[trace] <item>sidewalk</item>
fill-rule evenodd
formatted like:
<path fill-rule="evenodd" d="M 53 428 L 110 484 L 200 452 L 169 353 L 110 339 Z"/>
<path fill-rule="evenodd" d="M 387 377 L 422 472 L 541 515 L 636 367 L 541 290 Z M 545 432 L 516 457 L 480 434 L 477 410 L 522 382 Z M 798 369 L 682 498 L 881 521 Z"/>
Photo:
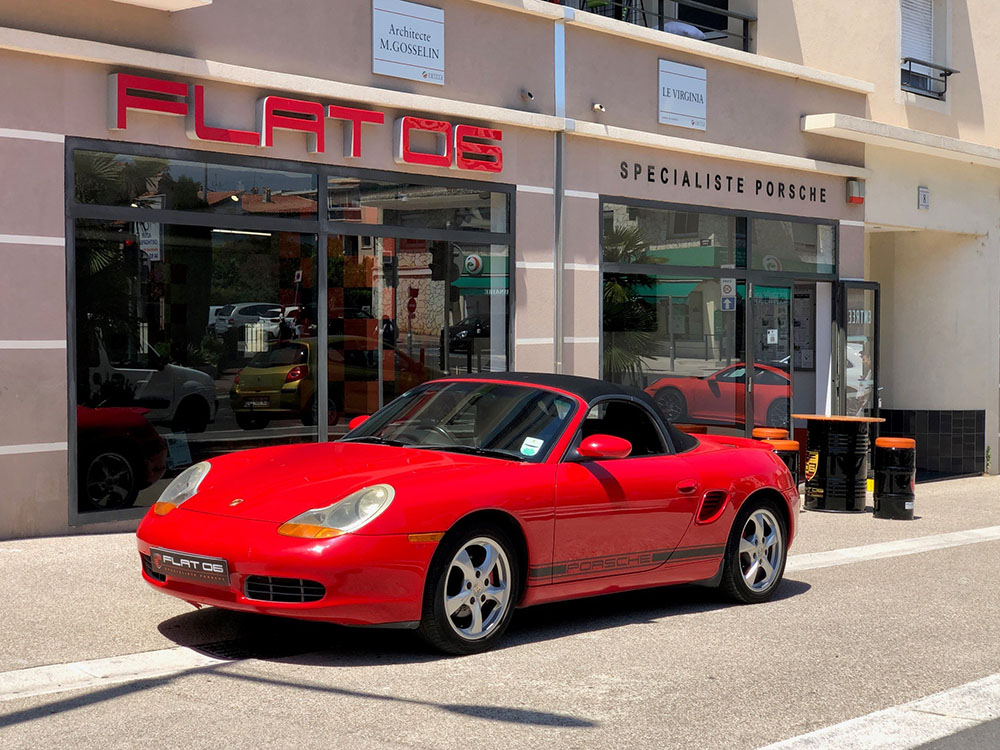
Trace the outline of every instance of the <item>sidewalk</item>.
<path fill-rule="evenodd" d="M 0 672 L 26 668 L 233 639 L 252 617 L 208 610 L 199 617 L 195 628 L 188 617 L 182 627 L 171 620 L 193 611 L 185 602 L 157 593 L 142 581 L 133 533 L 0 541 L 0 572 L 4 581 L 4 602 L 0 610 Z M 875 520 L 870 512 L 862 514 L 799 513 L 799 534 L 791 550 L 790 562 L 798 555 L 966 530 L 1000 526 L 1000 477 L 979 477 L 918 485 L 914 521 Z M 840 568 L 848 576 L 849 566 Z"/>

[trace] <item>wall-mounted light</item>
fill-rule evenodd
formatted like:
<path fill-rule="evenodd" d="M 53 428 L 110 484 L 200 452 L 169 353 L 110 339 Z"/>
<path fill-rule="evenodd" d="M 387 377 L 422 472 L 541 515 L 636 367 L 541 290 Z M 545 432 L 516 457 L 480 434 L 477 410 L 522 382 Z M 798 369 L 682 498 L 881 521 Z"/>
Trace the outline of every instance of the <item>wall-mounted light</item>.
<path fill-rule="evenodd" d="M 847 192 L 846 197 L 847 203 L 857 205 L 863 205 L 865 198 L 865 183 L 857 178 L 847 178 Z"/>
<path fill-rule="evenodd" d="M 595 102 L 592 106 L 593 111 L 602 113 L 606 111 L 606 109 L 603 104 Z"/>

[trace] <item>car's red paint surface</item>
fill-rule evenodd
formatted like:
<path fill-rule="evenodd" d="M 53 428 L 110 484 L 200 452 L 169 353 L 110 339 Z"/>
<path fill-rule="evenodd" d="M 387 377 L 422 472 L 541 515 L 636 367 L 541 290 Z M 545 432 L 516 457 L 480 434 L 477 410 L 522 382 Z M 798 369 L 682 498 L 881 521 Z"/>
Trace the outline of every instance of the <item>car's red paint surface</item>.
<path fill-rule="evenodd" d="M 659 379 L 644 390 L 656 400 L 672 388 L 683 396 L 684 411 L 673 416 L 677 421 L 694 420 L 729 425 L 742 425 L 746 418 L 745 388 L 746 368 L 745 363 L 737 363 L 708 376 L 670 376 Z M 757 364 L 755 368 L 756 383 L 754 387 L 755 426 L 767 426 L 769 411 L 776 402 L 779 406 L 791 398 L 791 383 L 787 371 L 767 365 Z"/>
<path fill-rule="evenodd" d="M 168 578 L 161 582 L 142 572 L 149 585 L 187 601 L 235 609 L 352 624 L 414 623 L 420 619 L 428 568 L 438 543 L 433 534 L 446 532 L 474 514 L 490 514 L 491 523 L 506 522 L 523 544 L 521 606 L 613 591 L 712 578 L 718 571 L 734 517 L 742 503 L 754 493 L 766 493 L 778 503 L 787 527 L 787 543 L 793 540 L 799 495 L 784 464 L 765 444 L 732 438 L 702 438 L 696 447 L 681 454 L 581 461 L 563 461 L 587 414 L 587 402 L 572 393 L 547 387 L 571 398 L 577 405 L 567 427 L 543 462 L 535 463 L 409 447 L 345 442 L 257 449 L 215 458 L 195 497 L 163 516 L 150 512 L 137 530 L 139 552 L 148 556 L 151 546 L 227 560 L 231 585 L 219 586 Z M 277 534 L 277 527 L 308 509 L 326 506 L 362 488 L 380 483 L 391 483 L 396 495 L 386 510 L 360 529 L 328 539 L 293 538 Z M 247 598 L 243 582 L 251 575 L 306 579 L 322 583 L 327 591 L 319 602 L 287 604 Z M 714 489 L 729 493 L 725 509 L 712 524 L 693 523 L 703 494 Z"/>

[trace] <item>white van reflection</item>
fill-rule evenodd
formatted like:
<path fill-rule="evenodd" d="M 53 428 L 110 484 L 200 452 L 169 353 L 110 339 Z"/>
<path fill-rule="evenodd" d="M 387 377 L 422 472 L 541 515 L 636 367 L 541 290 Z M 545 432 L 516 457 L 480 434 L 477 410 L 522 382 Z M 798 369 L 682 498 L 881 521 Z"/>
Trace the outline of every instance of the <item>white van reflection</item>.
<path fill-rule="evenodd" d="M 203 432 L 208 424 L 215 421 L 217 406 L 214 381 L 207 373 L 171 363 L 147 343 L 142 348 L 133 336 L 116 333 L 105 335 L 98 329 L 90 337 L 89 345 L 88 378 L 91 403 L 108 406 L 136 405 L 148 408 L 147 418 L 151 423 L 167 425 L 175 431 Z"/>

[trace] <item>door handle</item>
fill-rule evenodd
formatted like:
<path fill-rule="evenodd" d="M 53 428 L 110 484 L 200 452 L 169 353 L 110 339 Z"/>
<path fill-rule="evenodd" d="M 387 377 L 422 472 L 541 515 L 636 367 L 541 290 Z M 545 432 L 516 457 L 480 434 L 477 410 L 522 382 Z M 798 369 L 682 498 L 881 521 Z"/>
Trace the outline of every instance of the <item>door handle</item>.
<path fill-rule="evenodd" d="M 687 479 L 679 481 L 676 487 L 678 491 L 685 494 L 689 494 L 695 492 L 700 484 L 697 479 Z"/>

